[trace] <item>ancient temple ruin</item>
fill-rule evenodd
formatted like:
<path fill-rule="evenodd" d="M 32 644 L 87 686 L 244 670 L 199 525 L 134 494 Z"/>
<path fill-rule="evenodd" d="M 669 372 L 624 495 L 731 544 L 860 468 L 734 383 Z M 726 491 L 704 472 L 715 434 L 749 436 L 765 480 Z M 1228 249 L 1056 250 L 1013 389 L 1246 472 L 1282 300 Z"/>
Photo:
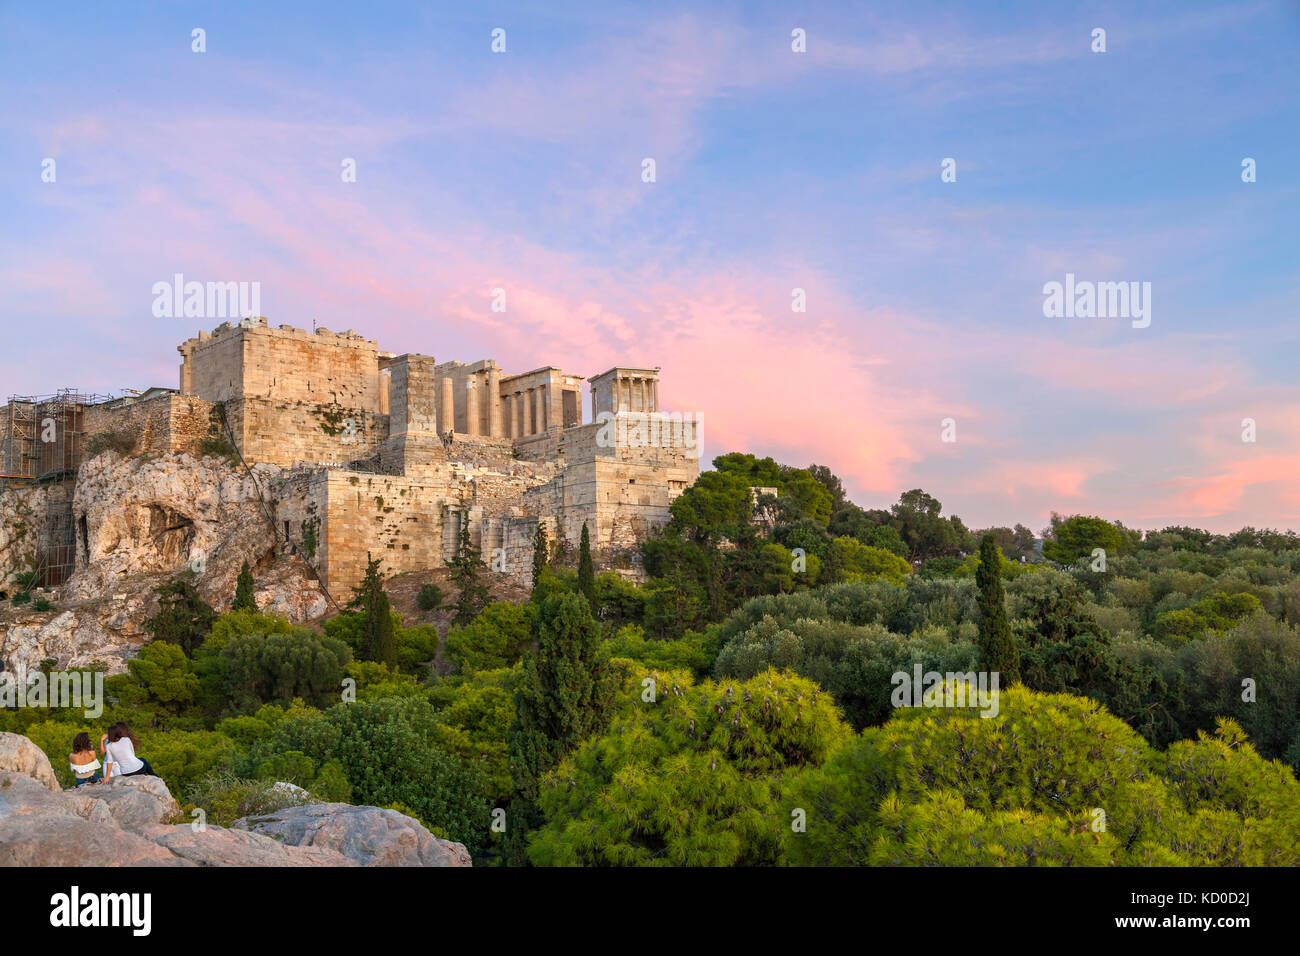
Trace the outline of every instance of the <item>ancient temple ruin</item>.
<path fill-rule="evenodd" d="M 635 545 L 668 518 L 669 503 L 699 475 L 700 416 L 660 411 L 658 368 L 615 367 L 590 378 L 590 417 L 584 422 L 581 377 L 550 366 L 509 374 L 491 359 L 465 363 L 409 353 L 393 354 L 354 332 L 308 331 L 251 317 L 182 342 L 179 386 L 112 399 L 74 397 L 60 404 L 62 421 L 75 422 L 76 436 L 66 435 L 56 470 L 39 447 L 40 403 L 16 397 L 0 410 L 0 442 L 8 481 L 73 482 L 80 461 L 107 448 L 138 455 L 227 453 L 232 468 L 278 465 L 275 479 L 257 482 L 266 516 L 284 546 L 307 558 L 329 590 L 344 595 L 362 577 L 368 552 L 382 559 L 387 574 L 441 567 L 453 557 L 462 521 L 493 570 L 523 579 L 528 576 L 537 522 L 545 522 L 553 537 L 576 546 L 585 521 L 595 550 L 609 562 L 635 562 Z M 54 525 L 60 576 L 40 582 L 52 586 L 96 553 L 95 528 L 73 510 Z M 57 499 L 73 503 L 70 491 Z"/>

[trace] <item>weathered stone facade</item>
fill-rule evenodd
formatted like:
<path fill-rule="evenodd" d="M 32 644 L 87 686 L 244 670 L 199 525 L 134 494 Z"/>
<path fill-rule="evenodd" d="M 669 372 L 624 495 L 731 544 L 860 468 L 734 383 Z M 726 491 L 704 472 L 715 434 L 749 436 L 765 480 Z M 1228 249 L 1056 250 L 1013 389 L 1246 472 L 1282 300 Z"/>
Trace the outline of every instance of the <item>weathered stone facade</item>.
<path fill-rule="evenodd" d="M 200 453 L 216 446 L 237 449 L 246 465 L 277 466 L 276 479 L 257 483 L 264 507 L 283 545 L 312 563 L 323 585 L 342 599 L 361 578 L 368 553 L 383 560 L 387 574 L 441 567 L 454 556 L 461 520 L 493 570 L 527 580 L 534 535 L 539 520 L 576 549 L 584 521 L 599 559 L 612 562 L 668 518 L 669 503 L 698 477 L 699 418 L 659 412 L 658 369 L 615 368 L 592 378 L 592 420 L 583 424 L 582 378 L 549 366 L 507 375 L 494 360 L 440 363 L 428 355 L 387 353 L 354 332 L 306 331 L 253 318 L 205 332 L 181 344 L 180 388 L 85 407 L 81 426 L 84 434 L 128 436 L 135 454 Z M 94 548 L 82 542 L 78 550 L 78 572 Z M 79 526 L 92 543 L 97 535 L 78 514 Z"/>

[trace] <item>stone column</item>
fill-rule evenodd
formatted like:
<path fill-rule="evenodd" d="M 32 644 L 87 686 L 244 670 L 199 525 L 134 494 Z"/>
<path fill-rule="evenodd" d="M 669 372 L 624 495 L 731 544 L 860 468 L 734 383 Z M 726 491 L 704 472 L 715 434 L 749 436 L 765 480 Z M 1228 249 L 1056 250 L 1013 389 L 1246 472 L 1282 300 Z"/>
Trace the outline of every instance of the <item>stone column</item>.
<path fill-rule="evenodd" d="M 500 389 L 500 370 L 494 367 L 487 372 L 487 386 L 489 398 L 489 434 L 493 437 L 505 437 L 505 430 L 504 419 Z"/>
<path fill-rule="evenodd" d="M 533 432 L 532 399 L 532 389 L 522 389 L 521 396 L 523 408 L 523 436 L 530 436 Z"/>
<path fill-rule="evenodd" d="M 443 377 L 441 385 L 440 418 L 440 432 L 445 435 L 447 431 L 454 429 L 455 416 L 454 393 L 454 384 L 451 377 Z"/>
<path fill-rule="evenodd" d="M 509 405 L 511 424 L 511 437 L 517 439 L 522 437 L 522 404 L 519 391 L 515 391 L 509 396 L 510 400 Z"/>
<path fill-rule="evenodd" d="M 479 393 L 481 389 L 475 380 L 476 376 L 470 374 L 465 379 L 466 387 L 465 402 L 466 412 L 466 434 L 473 436 L 480 435 L 479 416 Z"/>

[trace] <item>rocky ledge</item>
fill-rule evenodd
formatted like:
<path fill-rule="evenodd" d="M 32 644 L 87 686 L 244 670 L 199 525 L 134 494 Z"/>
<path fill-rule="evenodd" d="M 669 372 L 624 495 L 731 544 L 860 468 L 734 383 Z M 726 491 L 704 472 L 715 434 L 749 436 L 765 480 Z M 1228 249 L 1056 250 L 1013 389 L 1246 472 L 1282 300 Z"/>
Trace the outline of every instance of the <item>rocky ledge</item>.
<path fill-rule="evenodd" d="M 308 804 L 236 821 L 232 828 L 183 822 L 181 809 L 160 777 L 122 778 L 69 791 L 61 791 L 47 756 L 26 737 L 0 732 L 0 866 L 471 866 L 471 858 L 463 845 L 436 838 L 416 820 L 392 810 L 343 804 Z"/>

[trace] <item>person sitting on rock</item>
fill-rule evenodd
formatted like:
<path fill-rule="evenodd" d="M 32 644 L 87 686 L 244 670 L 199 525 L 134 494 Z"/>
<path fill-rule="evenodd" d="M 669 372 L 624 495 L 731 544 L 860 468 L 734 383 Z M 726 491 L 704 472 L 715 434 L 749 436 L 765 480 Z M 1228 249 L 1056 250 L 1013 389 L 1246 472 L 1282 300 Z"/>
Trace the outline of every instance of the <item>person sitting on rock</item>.
<path fill-rule="evenodd" d="M 122 776 L 148 775 L 157 776 L 147 761 L 136 756 L 135 750 L 138 741 L 124 722 L 118 722 L 110 727 L 108 732 L 101 739 L 101 750 L 106 756 L 107 767 L 104 780 Z"/>
<path fill-rule="evenodd" d="M 101 764 L 95 754 L 89 734 L 84 731 L 75 735 L 70 756 L 70 765 L 74 774 L 75 786 L 79 787 L 85 784 L 99 782 L 103 779 L 100 773 Z"/>

